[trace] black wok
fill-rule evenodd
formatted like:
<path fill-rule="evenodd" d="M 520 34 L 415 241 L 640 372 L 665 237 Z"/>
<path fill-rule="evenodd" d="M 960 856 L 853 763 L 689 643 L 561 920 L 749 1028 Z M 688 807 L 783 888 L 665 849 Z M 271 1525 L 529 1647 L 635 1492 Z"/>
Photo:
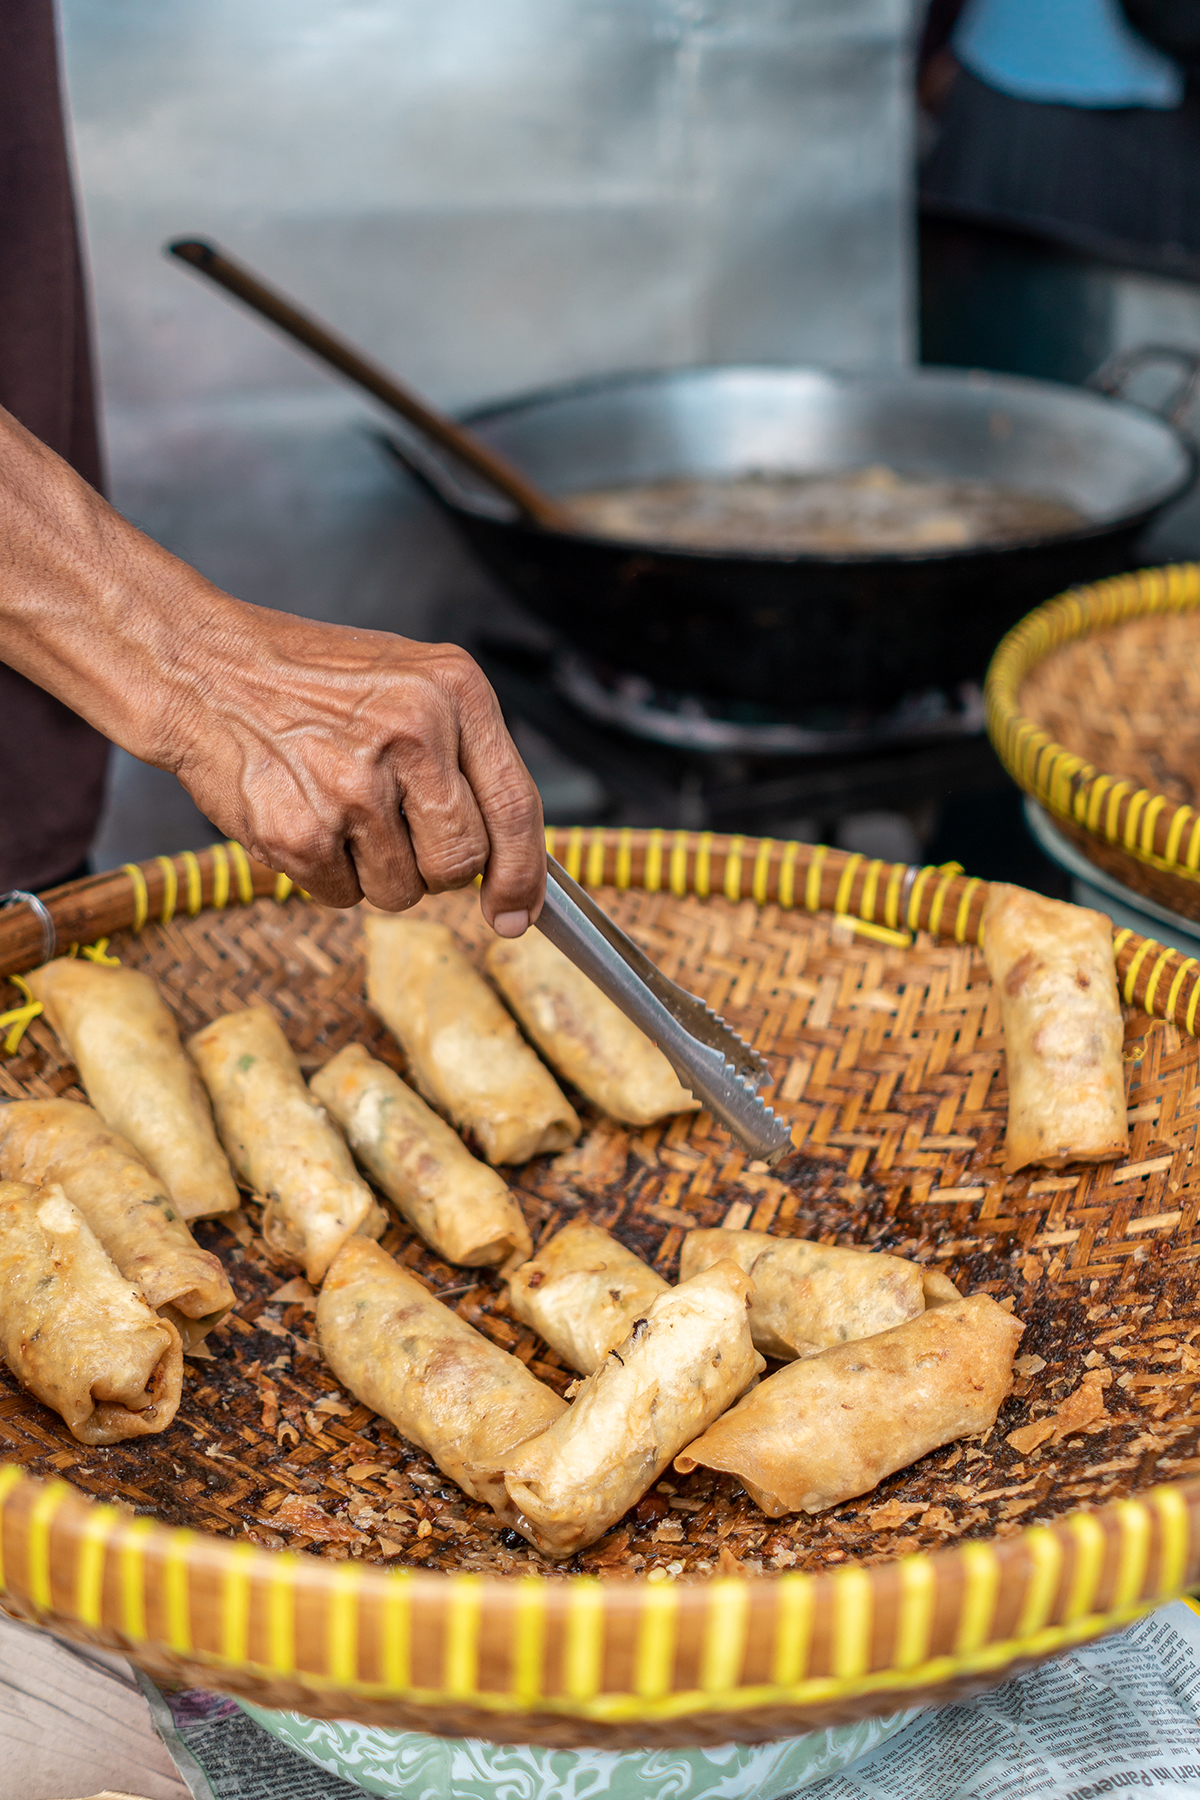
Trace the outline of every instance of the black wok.
<path fill-rule="evenodd" d="M 612 665 L 678 689 L 799 708 L 818 703 L 886 705 L 911 691 L 980 677 L 997 638 L 1031 605 L 1066 586 L 1128 567 L 1139 531 L 1196 479 L 1197 451 L 1174 424 L 1200 379 L 1200 356 L 1161 345 L 1126 353 L 1095 379 L 1105 395 L 1012 377 L 933 369 L 851 378 L 809 369 L 714 368 L 620 377 L 521 399 L 476 414 L 464 429 L 219 248 L 203 240 L 179 239 L 168 249 L 379 399 L 418 434 L 393 448 L 453 519 L 477 553 L 531 609 L 575 646 Z M 832 471 L 882 463 L 905 475 L 977 479 L 1073 503 L 1086 525 L 1003 546 L 867 555 L 669 549 L 576 533 L 555 495 L 672 477 Z M 1181 364 L 1186 372 L 1169 421 L 1112 396 L 1145 360 Z"/>
<path fill-rule="evenodd" d="M 824 703 L 888 705 L 912 690 L 981 678 L 998 638 L 1032 606 L 1068 586 L 1129 568 L 1141 530 L 1196 479 L 1197 451 L 1181 430 L 1154 412 L 1102 393 L 1022 378 L 940 369 L 850 377 L 804 368 L 725 367 L 617 377 L 522 398 L 472 414 L 465 423 L 551 495 L 677 476 L 838 470 L 880 463 L 906 475 L 977 479 L 1068 501 L 1088 520 L 1079 528 L 1004 546 L 868 555 L 685 551 L 537 527 L 425 444 L 408 437 L 392 445 L 485 563 L 524 605 L 575 647 L 606 663 L 678 690 L 798 708 Z"/>

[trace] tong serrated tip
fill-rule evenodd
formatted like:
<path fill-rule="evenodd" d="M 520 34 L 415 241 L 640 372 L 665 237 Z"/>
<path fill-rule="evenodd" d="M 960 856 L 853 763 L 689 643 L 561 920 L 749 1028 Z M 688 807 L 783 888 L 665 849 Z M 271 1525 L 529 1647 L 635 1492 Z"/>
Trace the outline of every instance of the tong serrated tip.
<path fill-rule="evenodd" d="M 727 1061 L 719 1069 L 710 1065 L 707 1057 L 686 1063 L 665 1052 L 685 1085 L 755 1159 L 774 1165 L 791 1147 L 791 1128 L 765 1103 L 752 1084 Z"/>
<path fill-rule="evenodd" d="M 740 1053 L 735 1060 L 726 1056 L 726 1061 L 738 1079 L 749 1083 L 756 1089 L 771 1080 L 771 1070 L 764 1057 L 748 1043 L 705 1003 L 696 996 L 686 996 L 701 1007 L 714 1038 L 719 1037 L 724 1041 L 731 1040 Z M 714 1042 L 712 1047 L 719 1048 L 718 1044 Z"/>

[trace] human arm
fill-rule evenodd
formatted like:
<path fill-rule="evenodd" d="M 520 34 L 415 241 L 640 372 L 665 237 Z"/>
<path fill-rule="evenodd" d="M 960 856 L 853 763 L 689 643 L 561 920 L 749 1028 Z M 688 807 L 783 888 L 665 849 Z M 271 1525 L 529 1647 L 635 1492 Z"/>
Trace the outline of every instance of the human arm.
<path fill-rule="evenodd" d="M 482 906 L 487 919 L 506 935 L 517 935 L 539 912 L 546 879 L 539 796 L 508 735 L 495 696 L 475 662 L 458 646 L 425 644 L 386 633 L 305 620 L 236 600 L 136 530 L 63 462 L 0 408 L 0 658 L 54 695 L 135 756 L 175 774 L 215 826 L 328 905 L 350 906 L 363 896 L 387 911 L 402 911 L 425 894 L 463 885 L 483 869 Z"/>

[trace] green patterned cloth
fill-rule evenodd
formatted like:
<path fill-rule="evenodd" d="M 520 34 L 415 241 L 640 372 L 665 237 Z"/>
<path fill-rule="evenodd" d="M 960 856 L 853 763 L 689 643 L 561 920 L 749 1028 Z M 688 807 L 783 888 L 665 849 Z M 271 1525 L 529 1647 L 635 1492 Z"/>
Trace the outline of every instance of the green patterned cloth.
<path fill-rule="evenodd" d="M 407 1800 L 780 1800 L 848 1766 L 903 1728 L 913 1714 L 847 1726 L 766 1745 L 625 1753 L 555 1750 L 385 1732 L 352 1724 L 239 1706 L 229 1698 L 192 1690 L 165 1696 L 140 1675 L 157 1726 L 196 1800 L 362 1800 L 368 1795 Z"/>

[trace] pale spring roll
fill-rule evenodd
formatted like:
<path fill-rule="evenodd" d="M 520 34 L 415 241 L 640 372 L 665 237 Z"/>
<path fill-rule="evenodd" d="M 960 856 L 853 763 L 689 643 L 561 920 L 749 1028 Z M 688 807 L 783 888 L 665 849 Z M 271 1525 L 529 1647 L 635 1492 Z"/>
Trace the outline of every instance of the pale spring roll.
<path fill-rule="evenodd" d="M 189 1350 L 230 1311 L 236 1300 L 219 1259 L 199 1246 L 163 1191 L 163 1186 L 125 1139 L 107 1127 L 94 1109 L 74 1101 L 19 1101 L 0 1106 L 0 1177 L 34 1186 L 51 1183 L 60 1185 L 125 1279 L 136 1286 L 150 1306 L 172 1320 Z"/>
<path fill-rule="evenodd" d="M 306 1086 L 289 1043 L 271 1011 L 259 1006 L 222 1016 L 196 1034 L 187 1044 L 210 1094 L 222 1140 L 236 1169 L 249 1188 L 265 1197 L 263 1235 L 271 1247 L 303 1263 L 308 1281 L 318 1284 L 346 1238 L 357 1232 L 378 1237 L 386 1218 L 355 1169 L 346 1145 Z"/>
<path fill-rule="evenodd" d="M 698 1110 L 700 1103 L 682 1084 L 664 1055 L 629 1018 L 540 931 L 530 930 L 517 940 L 497 939 L 486 955 L 487 968 L 521 1023 L 552 1065 L 610 1117 L 642 1127 L 670 1115 Z"/>
<path fill-rule="evenodd" d="M 170 1424 L 178 1407 L 182 1377 L 182 1346 L 175 1326 L 155 1313 L 117 1270 L 82 1217 L 57 1185 L 34 1189 L 25 1184 L 5 1181 L 0 1182 L 0 1339 L 6 1364 L 23 1387 L 59 1413 L 77 1441 L 94 1447 L 162 1431 Z"/>
<path fill-rule="evenodd" d="M 753 1279 L 750 1327 L 756 1348 L 766 1356 L 786 1360 L 810 1357 L 833 1345 L 869 1336 L 901 1324 L 924 1310 L 923 1271 L 917 1264 L 889 1255 L 748 1231 L 713 1229 L 688 1232 L 679 1257 L 681 1281 L 729 1256 Z"/>
<path fill-rule="evenodd" d="M 513 1256 L 528 1256 L 533 1244 L 518 1203 L 503 1178 L 470 1154 L 454 1131 L 390 1067 L 371 1057 L 360 1044 L 347 1045 L 311 1079 L 311 1091 L 340 1126 L 360 1163 L 425 1241 L 449 1262 L 469 1266 L 503 1263 Z"/>
<path fill-rule="evenodd" d="M 518 1517 L 516 1526 L 546 1556 L 566 1557 L 594 1542 L 644 1495 L 679 1450 L 736 1400 L 765 1364 L 751 1343 L 747 1312 L 751 1283 L 737 1265 L 727 1260 L 658 1297 L 622 1343 L 580 1385 L 570 1410 L 509 1462 L 504 1481 Z"/>
<path fill-rule="evenodd" d="M 343 1386 L 424 1451 L 466 1494 L 491 1506 L 508 1523 L 516 1519 L 504 1487 L 500 1468 L 521 1443 L 541 1432 L 567 1410 L 565 1401 L 535 1378 L 517 1358 L 498 1347 L 435 1298 L 424 1285 L 375 1244 L 352 1237 L 337 1255 L 318 1297 L 316 1321 L 319 1342 L 327 1363 Z"/>
<path fill-rule="evenodd" d="M 368 1001 L 403 1046 L 422 1094 L 476 1139 L 491 1164 L 521 1163 L 540 1153 L 564 1150 L 576 1141 L 580 1128 L 578 1117 L 490 987 L 455 944 L 452 932 L 442 924 L 401 916 L 365 915 L 366 944 Z"/>
<path fill-rule="evenodd" d="M 85 959 L 61 958 L 31 972 L 27 979 L 49 1022 L 76 1065 L 88 1097 L 105 1122 L 127 1139 L 160 1179 L 180 1216 L 186 1220 L 232 1212 L 239 1205 L 236 1185 L 217 1138 L 205 1092 L 181 1046 L 175 1020 L 151 978 L 135 970 L 97 965 Z"/>
<path fill-rule="evenodd" d="M 534 1257 L 509 1274 L 510 1309 L 514 1316 L 535 1330 L 571 1368 L 589 1375 L 628 1334 L 636 1319 L 644 1317 L 659 1296 L 671 1291 L 664 1278 L 600 1227 L 578 1216 L 542 1245 Z"/>
<path fill-rule="evenodd" d="M 997 990 L 1004 1033 L 1009 1099 L 1004 1171 L 1010 1174 L 1030 1164 L 1059 1167 L 1068 1163 L 1113 1161 L 1126 1154 L 1128 1139 L 1123 1061 L 1123 1023 L 1115 973 L 1111 921 L 1103 914 L 1001 884 L 992 884 L 984 911 L 984 949 L 989 974 Z"/>
<path fill-rule="evenodd" d="M 982 1433 L 991 1427 L 1010 1388 L 1013 1357 L 1024 1326 L 985 1294 L 940 1304 L 892 1330 L 792 1363 L 770 1376 L 677 1456 L 674 1467 L 685 1475 L 700 1466 L 733 1474 L 763 1511 L 773 1518 L 796 1511 L 817 1512 L 873 1489 L 888 1475 L 953 1439 Z"/>

